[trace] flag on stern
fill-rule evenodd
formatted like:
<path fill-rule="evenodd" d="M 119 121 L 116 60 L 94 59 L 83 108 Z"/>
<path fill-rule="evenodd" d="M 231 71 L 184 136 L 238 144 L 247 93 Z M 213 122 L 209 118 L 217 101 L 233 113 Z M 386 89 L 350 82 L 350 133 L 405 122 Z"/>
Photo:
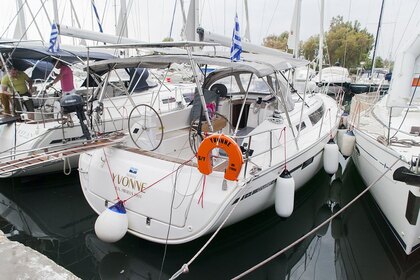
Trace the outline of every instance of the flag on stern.
<path fill-rule="evenodd" d="M 231 61 L 239 61 L 242 50 L 241 39 L 239 31 L 240 31 L 239 24 L 239 22 L 237 14 L 236 13 L 235 20 L 235 26 L 233 30 L 232 40 L 231 51 L 230 55 Z"/>
<path fill-rule="evenodd" d="M 54 22 L 53 21 L 52 25 L 49 43 L 50 43 L 48 50 L 50 52 L 55 53 L 59 51 L 60 49 L 58 37 L 58 28 L 56 23 Z"/>

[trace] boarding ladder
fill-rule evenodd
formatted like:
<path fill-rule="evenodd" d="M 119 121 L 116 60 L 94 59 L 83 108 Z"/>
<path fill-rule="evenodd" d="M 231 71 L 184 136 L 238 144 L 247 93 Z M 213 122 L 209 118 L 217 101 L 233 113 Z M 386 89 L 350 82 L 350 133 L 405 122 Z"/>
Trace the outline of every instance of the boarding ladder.
<path fill-rule="evenodd" d="M 0 158 L 3 162 L 0 163 L 0 175 L 7 173 L 26 170 L 32 168 L 42 167 L 48 163 L 52 163 L 57 161 L 64 160 L 69 157 L 75 156 L 85 152 L 109 146 L 115 145 L 122 142 L 127 134 L 121 133 L 111 133 L 113 134 L 108 134 L 97 137 L 91 140 L 86 140 L 82 142 L 72 143 L 73 141 L 57 146 L 53 146 L 30 151 L 27 156 L 16 158 L 16 155 L 9 156 Z M 10 158 L 14 157 L 17 159 L 5 160 L 6 158 Z"/>

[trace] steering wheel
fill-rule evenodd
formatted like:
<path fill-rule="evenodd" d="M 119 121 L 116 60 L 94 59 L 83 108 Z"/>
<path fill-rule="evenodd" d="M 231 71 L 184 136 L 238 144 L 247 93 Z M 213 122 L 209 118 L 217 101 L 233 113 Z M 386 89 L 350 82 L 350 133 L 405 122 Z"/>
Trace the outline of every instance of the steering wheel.
<path fill-rule="evenodd" d="M 158 113 L 151 106 L 144 104 L 139 104 L 132 109 L 129 115 L 128 122 L 128 126 L 129 132 L 131 139 L 136 146 L 140 149 L 144 150 L 153 151 L 157 149 L 162 142 L 163 138 L 163 124 L 161 119 Z"/>
<path fill-rule="evenodd" d="M 219 113 L 215 112 L 213 117 L 210 120 L 213 127 L 213 132 L 210 131 L 210 127 L 205 119 L 201 121 L 202 117 L 198 117 L 193 120 L 190 125 L 189 132 L 189 142 L 191 150 L 196 154 L 199 146 L 207 134 L 208 135 L 215 133 L 223 133 L 228 135 L 232 134 L 234 129 L 233 127 L 226 117 Z"/>

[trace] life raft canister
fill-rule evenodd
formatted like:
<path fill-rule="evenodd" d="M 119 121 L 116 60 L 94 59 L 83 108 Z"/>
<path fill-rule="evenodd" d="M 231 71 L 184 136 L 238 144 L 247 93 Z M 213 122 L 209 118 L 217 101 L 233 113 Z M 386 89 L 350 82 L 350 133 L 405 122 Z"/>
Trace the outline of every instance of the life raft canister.
<path fill-rule="evenodd" d="M 218 148 L 223 149 L 226 153 L 228 157 L 228 167 L 226 168 L 224 177 L 226 180 L 235 181 L 238 177 L 242 167 L 243 162 L 242 153 L 237 143 L 231 138 L 225 135 L 221 134 L 213 134 L 202 141 L 198 149 L 197 153 L 197 157 L 198 169 L 202 174 L 209 175 L 212 171 L 212 167 L 211 152 L 214 148 Z"/>

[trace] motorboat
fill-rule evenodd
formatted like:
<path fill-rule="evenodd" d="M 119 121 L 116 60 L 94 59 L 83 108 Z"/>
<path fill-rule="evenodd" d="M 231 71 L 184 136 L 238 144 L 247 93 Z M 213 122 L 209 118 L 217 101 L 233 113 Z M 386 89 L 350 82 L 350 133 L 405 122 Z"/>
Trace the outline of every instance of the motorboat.
<path fill-rule="evenodd" d="M 214 65 L 215 70 L 205 76 L 202 81 L 195 79 L 197 87 L 191 102 L 186 106 L 178 106 L 171 111 L 161 112 L 146 104 L 137 104 L 130 113 L 128 124 L 129 137 L 118 145 L 83 153 L 79 160 L 79 171 L 82 190 L 88 202 L 97 213 L 102 213 L 117 205 L 122 206 L 128 219 L 128 233 L 157 243 L 178 244 L 185 243 L 251 216 L 275 204 L 277 212 L 285 218 L 293 213 L 294 194 L 323 167 L 324 148 L 334 135 L 340 120 L 341 111 L 339 102 L 324 94 L 306 94 L 302 96 L 291 93 L 289 84 L 280 73 L 291 68 L 306 65 L 308 61 L 282 56 L 275 56 L 245 53 L 241 61 L 231 62 L 229 54 L 215 51 L 195 53 L 190 49 L 200 43 L 174 42 L 174 46 L 186 48 L 184 53 L 166 54 L 159 52 L 148 55 L 92 63 L 89 67 L 93 72 L 139 65 L 149 68 L 165 68 L 173 63 L 189 64 L 195 78 L 199 69 L 195 66 Z M 99 221 L 100 215 L 94 229 L 105 225 Z M 104 240 L 115 240 L 113 236 Z"/>
<path fill-rule="evenodd" d="M 420 32 L 418 32 L 397 55 L 396 61 L 388 94 L 381 98 L 378 94 L 373 93 L 366 95 L 359 94 L 353 98 L 350 119 L 350 124 L 356 138 L 356 144 L 352 156 L 358 170 L 367 185 L 375 184 L 370 190 L 374 198 L 390 225 L 395 235 L 400 242 L 406 253 L 410 254 L 420 247 L 420 220 L 419 216 L 420 188 L 419 162 L 420 148 L 420 112 L 419 108 L 420 100 L 419 95 L 420 51 Z M 382 176 L 376 184 L 376 180 Z"/>
<path fill-rule="evenodd" d="M 312 80 L 318 87 L 317 91 L 322 91 L 330 95 L 334 95 L 340 92 L 347 92 L 349 86 L 351 82 L 351 78 L 348 69 L 340 66 L 333 66 L 329 67 L 322 68 L 322 72 L 317 74 Z"/>
<path fill-rule="evenodd" d="M 389 88 L 389 83 L 388 76 L 389 72 L 385 69 L 375 68 L 372 74 L 372 70 L 368 71 L 364 71 L 359 75 L 357 76 L 356 80 L 349 85 L 350 91 L 353 94 L 357 94 L 369 92 L 374 92 L 378 91 L 382 94 L 386 94 Z"/>

